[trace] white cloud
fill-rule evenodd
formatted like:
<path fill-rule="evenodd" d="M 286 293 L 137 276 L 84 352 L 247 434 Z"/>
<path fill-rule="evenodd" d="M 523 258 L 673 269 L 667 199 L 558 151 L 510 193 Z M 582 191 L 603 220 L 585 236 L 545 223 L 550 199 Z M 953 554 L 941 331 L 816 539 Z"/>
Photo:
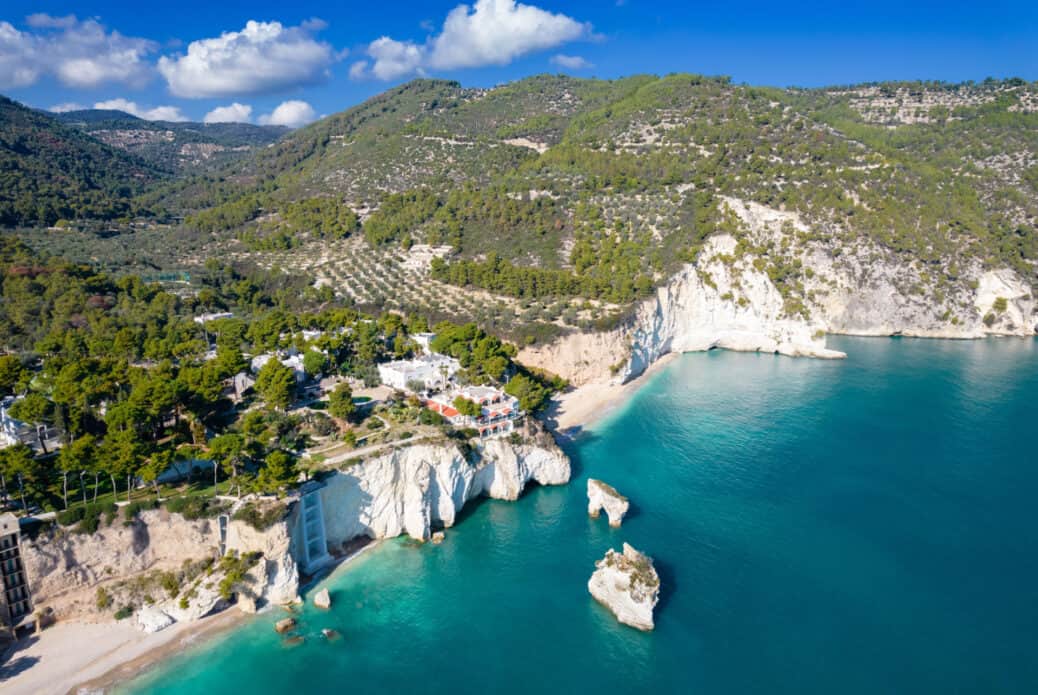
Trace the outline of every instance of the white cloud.
<path fill-rule="evenodd" d="M 119 110 L 146 120 L 180 122 L 189 120 L 181 111 L 179 107 L 171 106 L 160 106 L 149 109 L 143 108 L 134 102 L 121 98 L 117 98 L 95 103 L 93 108 L 105 110 Z"/>
<path fill-rule="evenodd" d="M 87 108 L 80 104 L 75 102 L 64 102 L 51 106 L 48 110 L 54 113 L 63 113 L 81 110 Z"/>
<path fill-rule="evenodd" d="M 575 71 L 589 69 L 594 67 L 594 65 L 581 56 L 575 56 L 562 54 L 558 54 L 551 57 L 550 62 L 555 65 L 561 68 Z"/>
<path fill-rule="evenodd" d="M 421 44 L 411 41 L 399 41 L 384 36 L 370 43 L 366 51 L 372 62 L 362 67 L 355 63 L 349 74 L 355 79 L 371 76 L 385 81 L 411 74 L 422 74 L 425 69 L 447 70 L 494 65 L 505 65 L 526 54 L 552 48 L 574 40 L 591 37 L 591 25 L 561 14 L 511 0 L 477 0 L 474 5 L 460 4 L 448 13 L 440 33 Z"/>
<path fill-rule="evenodd" d="M 372 73 L 377 79 L 389 80 L 418 72 L 425 57 L 424 52 L 422 48 L 410 42 L 402 42 L 386 37 L 381 37 L 370 44 L 367 50 L 368 54 L 373 60 Z"/>
<path fill-rule="evenodd" d="M 360 60 L 355 62 L 350 66 L 349 73 L 350 79 L 357 80 L 363 79 L 368 76 L 369 61 L 365 60 Z"/>
<path fill-rule="evenodd" d="M 225 123 L 229 122 L 244 123 L 250 122 L 252 106 L 234 102 L 232 104 L 215 108 L 207 113 L 203 119 L 203 123 Z"/>
<path fill-rule="evenodd" d="M 316 116 L 314 109 L 307 102 L 298 100 L 289 100 L 281 103 L 271 113 L 262 115 L 257 120 L 262 125 L 275 125 L 286 126 L 290 128 L 297 128 L 315 120 Z"/>
<path fill-rule="evenodd" d="M 158 69 L 167 81 L 171 92 L 180 97 L 197 98 L 268 93 L 319 81 L 327 76 L 331 64 L 339 58 L 328 43 L 317 41 L 311 34 L 324 26 L 323 20 L 310 19 L 298 27 L 286 27 L 278 22 L 260 22 L 249 20 L 241 31 L 225 32 L 220 36 L 191 42 L 185 54 L 159 58 Z"/>
<path fill-rule="evenodd" d="M 152 76 L 152 68 L 147 58 L 156 48 L 156 43 L 146 39 L 127 37 L 108 29 L 94 19 L 78 20 L 75 16 L 57 17 L 39 13 L 28 16 L 26 23 L 34 31 L 21 31 L 8 22 L 0 22 L 0 88 L 24 87 L 34 84 L 44 75 L 52 75 L 69 87 L 92 88 L 108 82 L 116 82 L 134 86 L 142 86 Z"/>

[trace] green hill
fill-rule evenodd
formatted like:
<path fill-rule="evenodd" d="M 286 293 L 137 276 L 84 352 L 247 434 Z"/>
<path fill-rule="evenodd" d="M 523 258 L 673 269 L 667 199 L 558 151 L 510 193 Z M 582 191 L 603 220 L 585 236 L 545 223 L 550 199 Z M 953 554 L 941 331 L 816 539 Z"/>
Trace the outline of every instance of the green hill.
<path fill-rule="evenodd" d="M 0 226 L 43 226 L 53 224 L 60 219 L 85 218 L 108 220 L 136 215 L 138 208 L 133 196 L 163 175 L 157 169 L 137 158 L 108 146 L 50 116 L 0 96 Z"/>
<path fill-rule="evenodd" d="M 170 172 L 216 168 L 232 160 L 245 156 L 255 148 L 264 147 L 288 133 L 289 129 L 282 126 L 261 126 L 245 123 L 211 123 L 148 121 L 121 111 L 92 109 L 67 112 L 55 115 L 58 119 L 113 147 L 129 152 L 154 165 Z"/>

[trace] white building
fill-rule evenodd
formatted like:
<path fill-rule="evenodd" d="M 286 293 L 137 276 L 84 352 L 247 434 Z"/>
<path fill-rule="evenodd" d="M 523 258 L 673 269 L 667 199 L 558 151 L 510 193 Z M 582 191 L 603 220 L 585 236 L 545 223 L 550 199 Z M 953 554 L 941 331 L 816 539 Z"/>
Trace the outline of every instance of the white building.
<path fill-rule="evenodd" d="M 292 354 L 288 356 L 280 356 L 276 358 L 285 366 L 292 370 L 297 382 L 302 382 L 307 379 L 307 375 L 303 367 L 303 355 L 292 349 Z M 264 353 L 253 357 L 250 362 L 250 368 L 252 372 L 257 374 L 267 362 L 276 357 L 269 353 Z"/>
<path fill-rule="evenodd" d="M 194 322 L 203 325 L 209 322 L 217 320 L 233 318 L 234 314 L 231 312 L 218 312 L 216 313 L 210 313 L 204 314 L 194 317 Z"/>
<path fill-rule="evenodd" d="M 411 386 L 420 381 L 424 389 L 434 390 L 446 388 L 450 380 L 460 369 L 460 364 L 456 359 L 443 355 L 434 353 L 429 355 L 425 355 L 412 360 L 404 360 L 378 364 L 378 370 L 382 383 L 393 388 L 403 390 L 412 390 Z"/>
<path fill-rule="evenodd" d="M 436 395 L 425 402 L 426 407 L 440 414 L 456 427 L 469 427 L 477 429 L 481 439 L 512 432 L 518 418 L 523 414 L 517 399 L 496 388 L 483 386 L 471 386 Z M 481 414 L 477 417 L 463 415 L 453 406 L 454 400 L 457 396 L 481 405 Z"/>
<path fill-rule="evenodd" d="M 424 353 L 430 355 L 432 354 L 431 343 L 436 337 L 435 333 L 426 332 L 424 333 L 416 333 L 411 336 L 412 340 L 422 349 Z"/>

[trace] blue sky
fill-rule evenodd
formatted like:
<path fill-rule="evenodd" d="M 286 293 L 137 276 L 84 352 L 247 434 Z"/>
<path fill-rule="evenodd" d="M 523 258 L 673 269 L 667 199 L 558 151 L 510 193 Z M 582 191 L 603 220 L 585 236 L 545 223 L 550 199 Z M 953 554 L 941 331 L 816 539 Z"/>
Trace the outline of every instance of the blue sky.
<path fill-rule="evenodd" d="M 560 1 L 470 0 L 470 5 L 448 2 L 289 3 L 182 0 L 174 3 L 133 3 L 92 0 L 61 2 L 7 0 L 0 11 L 0 92 L 37 108 L 110 105 L 153 118 L 231 120 L 297 125 L 350 106 L 388 87 L 419 75 L 452 78 L 471 86 L 488 86 L 543 71 L 610 78 L 637 73 L 694 72 L 731 75 L 735 81 L 756 84 L 814 86 L 889 79 L 938 79 L 951 81 L 1016 76 L 1038 81 L 1038 2 L 800 2 L 787 6 L 774 2 L 649 2 L 645 0 Z"/>

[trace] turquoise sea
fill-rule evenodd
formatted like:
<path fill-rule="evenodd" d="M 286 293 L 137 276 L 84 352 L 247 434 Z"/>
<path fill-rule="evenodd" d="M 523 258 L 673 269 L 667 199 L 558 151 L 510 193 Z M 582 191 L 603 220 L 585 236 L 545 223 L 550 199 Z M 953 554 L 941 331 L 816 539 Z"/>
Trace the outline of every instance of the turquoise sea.
<path fill-rule="evenodd" d="M 327 614 L 308 607 L 301 616 L 306 643 L 286 648 L 272 629 L 272 613 L 215 642 L 194 648 L 123 688 L 134 694 L 309 693 L 1036 693 L 1038 683 L 1038 340 L 942 341 L 844 338 L 829 341 L 850 358 L 835 362 L 717 351 L 683 356 L 658 373 L 626 404 L 569 447 L 577 470 L 569 487 L 533 489 L 516 504 L 484 500 L 469 510 L 440 546 L 387 541 L 329 580 L 334 606 Z M 624 540 L 655 557 L 664 584 L 655 632 L 644 634 L 622 626 L 590 598 L 585 585 L 597 559 Z M 618 531 L 586 516 L 586 477 L 601 477 L 632 499 L 633 512 Z M 319 637 L 323 626 L 339 629 L 345 638 L 332 644 Z"/>

